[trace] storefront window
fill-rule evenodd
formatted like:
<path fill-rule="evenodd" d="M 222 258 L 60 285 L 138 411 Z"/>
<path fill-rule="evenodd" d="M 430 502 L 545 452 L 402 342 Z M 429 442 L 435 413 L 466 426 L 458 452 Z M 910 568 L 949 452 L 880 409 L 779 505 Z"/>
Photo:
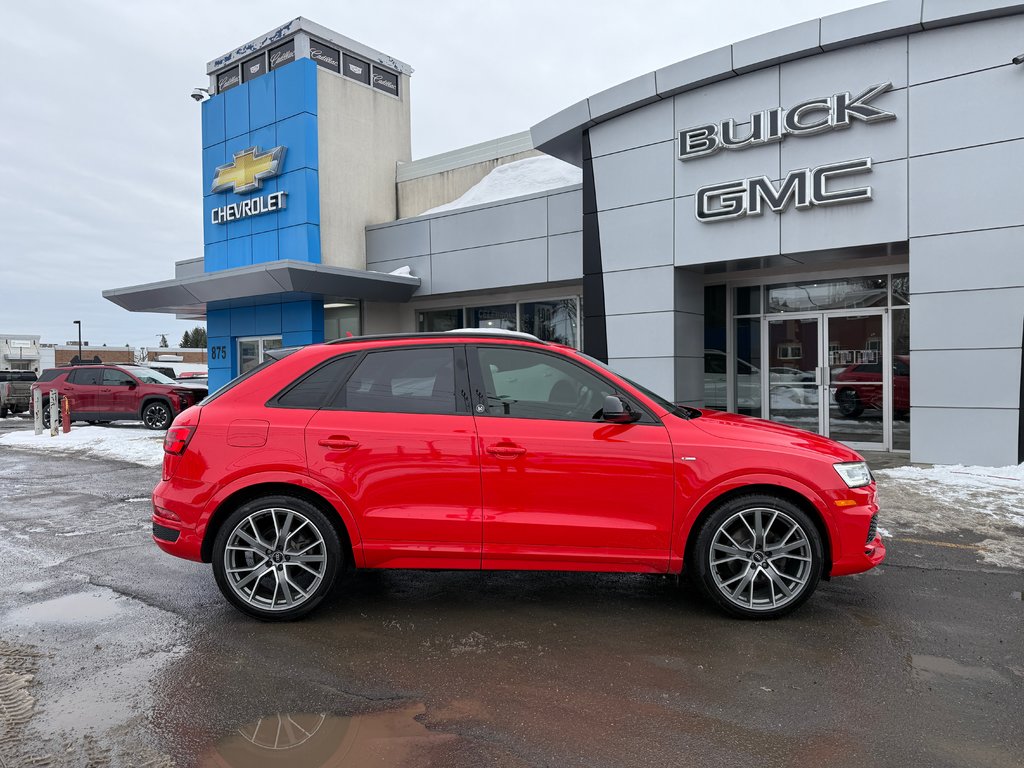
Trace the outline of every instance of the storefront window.
<path fill-rule="evenodd" d="M 736 323 L 736 367 L 734 384 L 736 395 L 736 413 L 760 417 L 762 412 L 761 381 L 761 320 L 756 318 L 737 318 Z"/>
<path fill-rule="evenodd" d="M 355 302 L 327 301 L 324 305 L 324 337 L 325 341 L 361 335 L 361 319 L 360 304 Z"/>
<path fill-rule="evenodd" d="M 723 411 L 727 409 L 726 366 L 726 285 L 706 287 L 704 293 L 704 405 L 709 408 Z"/>
<path fill-rule="evenodd" d="M 576 299 L 572 298 L 549 301 L 520 303 L 520 330 L 534 335 L 543 340 L 562 344 L 573 347 L 577 347 L 578 312 Z"/>
<path fill-rule="evenodd" d="M 760 314 L 761 310 L 761 286 L 753 286 L 751 287 L 742 287 L 736 288 L 735 296 L 736 302 L 735 315 L 745 315 Z"/>
<path fill-rule="evenodd" d="M 463 327 L 463 310 L 460 308 L 418 312 L 418 330 L 422 332 L 445 332 L 458 329 Z"/>
<path fill-rule="evenodd" d="M 900 310 L 891 312 L 893 374 L 892 379 L 892 401 L 893 405 L 892 446 L 893 450 L 910 450 L 910 423 L 911 411 L 910 388 L 910 333 L 909 310 Z"/>
<path fill-rule="evenodd" d="M 772 313 L 777 312 L 805 312 L 887 306 L 888 300 L 888 281 L 885 275 L 878 276 L 781 284 L 767 286 L 767 311 Z"/>
<path fill-rule="evenodd" d="M 910 285 L 909 274 L 905 273 L 892 275 L 892 304 L 895 306 L 908 305 L 910 297 Z"/>
<path fill-rule="evenodd" d="M 466 309 L 467 326 L 471 328 L 513 330 L 517 330 L 516 304 L 506 304 L 480 307 L 471 307 Z"/>

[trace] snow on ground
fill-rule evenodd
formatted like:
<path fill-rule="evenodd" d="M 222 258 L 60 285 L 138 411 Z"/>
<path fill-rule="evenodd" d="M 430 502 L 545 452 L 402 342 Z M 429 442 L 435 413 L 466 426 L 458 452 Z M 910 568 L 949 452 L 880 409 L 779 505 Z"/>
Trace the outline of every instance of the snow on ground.
<path fill-rule="evenodd" d="M 1024 464 L 1009 467 L 953 466 L 915 467 L 908 466 L 876 471 L 882 508 L 882 523 L 896 538 L 914 533 L 940 533 L 961 532 L 969 546 L 976 547 L 982 561 L 990 564 L 1024 569 Z M 981 537 L 976 543 L 969 539 Z"/>
<path fill-rule="evenodd" d="M 511 162 L 497 167 L 460 197 L 452 202 L 427 210 L 423 214 L 432 214 L 539 192 L 580 183 L 582 179 L 582 169 L 552 157 L 544 155 Z"/>
<path fill-rule="evenodd" d="M 68 434 L 61 433 L 52 438 L 47 431 L 37 437 L 31 429 L 15 431 L 0 436 L 0 448 L 9 447 L 44 452 L 61 452 L 130 462 L 145 466 L 156 467 L 162 465 L 163 453 L 162 447 L 164 432 L 146 429 L 143 425 L 122 424 L 107 426 L 73 426 Z"/>

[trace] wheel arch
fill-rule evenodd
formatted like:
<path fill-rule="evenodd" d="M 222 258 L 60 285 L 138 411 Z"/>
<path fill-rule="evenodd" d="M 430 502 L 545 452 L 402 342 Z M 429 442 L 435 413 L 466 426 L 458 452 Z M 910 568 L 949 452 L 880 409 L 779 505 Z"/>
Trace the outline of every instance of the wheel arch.
<path fill-rule="evenodd" d="M 211 562 L 213 545 L 220 527 L 230 514 L 245 503 L 264 496 L 275 495 L 292 496 L 307 502 L 320 509 L 331 523 L 336 532 L 349 564 L 355 563 L 352 539 L 344 521 L 336 508 L 325 498 L 313 489 L 287 482 L 269 481 L 246 486 L 235 491 L 220 502 L 206 523 L 204 536 L 200 551 L 202 562 L 207 563 Z"/>
<path fill-rule="evenodd" d="M 692 551 L 701 530 L 707 519 L 721 506 L 738 497 L 757 494 L 775 496 L 790 502 L 806 513 L 815 525 L 822 542 L 823 565 L 821 579 L 828 580 L 831 572 L 833 559 L 832 541 L 827 524 L 821 511 L 808 496 L 792 488 L 783 485 L 762 482 L 752 484 L 735 486 L 727 489 L 707 500 L 703 507 L 691 523 L 685 544 L 682 567 L 685 571 L 687 562 L 692 562 L 693 555 Z"/>

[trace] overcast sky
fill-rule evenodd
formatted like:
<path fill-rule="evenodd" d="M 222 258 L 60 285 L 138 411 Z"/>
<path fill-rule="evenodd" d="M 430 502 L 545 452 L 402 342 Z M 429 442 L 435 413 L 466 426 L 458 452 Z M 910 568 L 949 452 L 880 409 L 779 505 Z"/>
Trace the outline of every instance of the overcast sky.
<path fill-rule="evenodd" d="M 164 332 L 173 346 L 190 325 L 167 315 L 129 313 L 101 298 L 102 289 L 173 278 L 173 262 L 202 255 L 200 108 L 187 96 L 193 87 L 207 85 L 205 62 L 300 15 L 409 63 L 415 70 L 411 85 L 414 159 L 520 131 L 592 93 L 692 55 L 807 19 L 867 4 L 864 0 L 735 0 L 725 3 L 584 0 L 500 3 L 465 0 L 288 3 L 277 0 L 174 2 L 52 1 L 5 3 L 1 32 L 6 74 L 0 81 L 0 334 L 39 333 L 45 342 L 66 342 L 76 335 L 72 320 L 82 319 L 85 338 L 93 344 L 152 346 Z"/>

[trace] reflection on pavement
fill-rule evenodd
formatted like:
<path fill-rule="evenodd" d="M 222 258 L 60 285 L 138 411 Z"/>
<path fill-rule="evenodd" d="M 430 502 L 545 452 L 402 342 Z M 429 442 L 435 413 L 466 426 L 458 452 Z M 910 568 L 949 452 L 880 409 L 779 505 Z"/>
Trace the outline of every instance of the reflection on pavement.
<path fill-rule="evenodd" d="M 267 716 L 238 728 L 211 748 L 201 761 L 201 768 L 328 768 L 372 766 L 432 766 L 430 748 L 454 740 L 452 735 L 432 732 L 414 718 L 426 712 L 423 704 L 413 704 L 402 709 L 347 717 L 315 713 L 297 714 L 280 713 Z"/>

